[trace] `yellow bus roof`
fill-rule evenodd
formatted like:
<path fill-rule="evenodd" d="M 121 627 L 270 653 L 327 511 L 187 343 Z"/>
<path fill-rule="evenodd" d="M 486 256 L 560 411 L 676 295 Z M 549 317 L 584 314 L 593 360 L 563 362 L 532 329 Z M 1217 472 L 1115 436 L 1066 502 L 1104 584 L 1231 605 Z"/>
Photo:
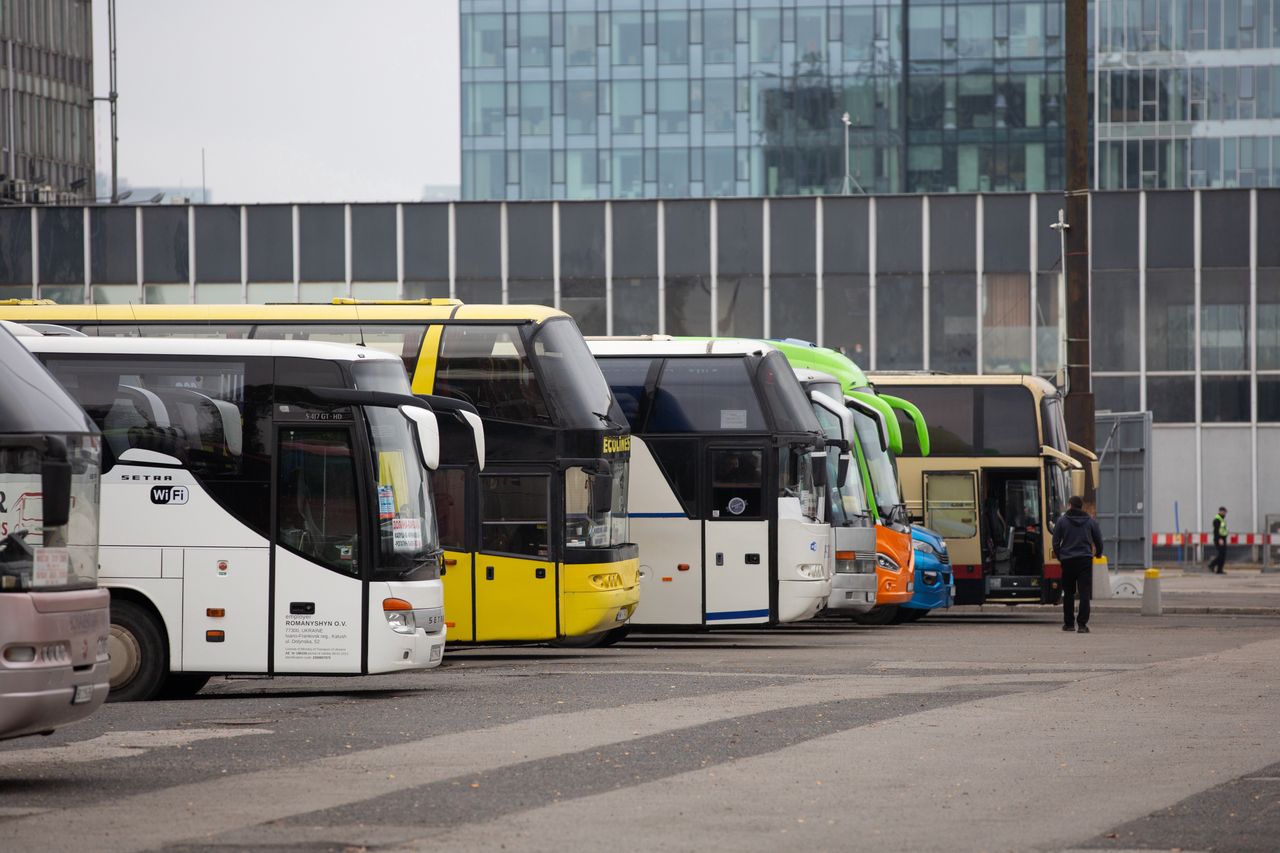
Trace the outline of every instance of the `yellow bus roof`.
<path fill-rule="evenodd" d="M 125 305 L 59 305 L 30 301 L 0 303 L 0 318 L 20 322 L 78 323 L 93 322 L 127 323 L 131 321 L 191 323 L 218 321 L 247 322 L 296 322 L 445 321 L 450 319 L 540 322 L 569 315 L 559 309 L 538 305 L 393 303 L 353 302 L 345 300 L 339 303 L 221 304 Z"/>

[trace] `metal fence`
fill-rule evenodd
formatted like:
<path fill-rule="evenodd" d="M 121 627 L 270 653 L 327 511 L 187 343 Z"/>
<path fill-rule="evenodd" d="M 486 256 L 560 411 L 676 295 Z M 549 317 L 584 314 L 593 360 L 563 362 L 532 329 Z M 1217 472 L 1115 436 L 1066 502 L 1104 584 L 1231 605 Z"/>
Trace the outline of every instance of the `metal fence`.
<path fill-rule="evenodd" d="M 1110 566 L 1122 568 L 1143 568 L 1151 566 L 1152 557 L 1150 496 L 1151 478 L 1149 449 L 1151 442 L 1152 414 L 1148 412 L 1131 412 L 1119 413 L 1103 412 L 1095 416 L 1097 449 L 1100 471 L 1100 483 L 1097 491 L 1096 514 L 1101 527 Z"/>

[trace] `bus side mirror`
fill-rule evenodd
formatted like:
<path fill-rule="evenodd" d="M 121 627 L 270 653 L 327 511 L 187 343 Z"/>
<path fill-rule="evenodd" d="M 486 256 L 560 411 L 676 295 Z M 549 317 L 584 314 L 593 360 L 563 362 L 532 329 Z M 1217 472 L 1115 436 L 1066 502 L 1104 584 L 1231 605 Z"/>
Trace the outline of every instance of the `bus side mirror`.
<path fill-rule="evenodd" d="M 824 451 L 812 453 L 812 472 L 815 486 L 820 489 L 826 488 L 828 484 L 827 453 L 824 449 Z"/>
<path fill-rule="evenodd" d="M 483 472 L 485 466 L 486 444 L 483 424 L 478 414 L 460 409 L 457 413 L 472 432 L 478 469 Z"/>
<path fill-rule="evenodd" d="M 400 411 L 415 427 L 418 440 L 420 459 L 422 465 L 429 470 L 436 470 L 439 464 L 440 456 L 440 442 L 438 422 L 433 412 L 420 406 L 399 406 Z"/>
<path fill-rule="evenodd" d="M 838 484 L 843 485 L 847 480 L 849 470 L 851 463 L 851 454 L 848 452 L 844 452 L 839 455 L 837 472 Z"/>
<path fill-rule="evenodd" d="M 613 476 L 611 472 L 595 473 L 591 479 L 591 497 L 593 514 L 601 514 L 609 512 L 612 508 L 613 502 Z"/>
<path fill-rule="evenodd" d="M 42 462 L 41 477 L 43 524 L 46 528 L 65 526 L 69 521 L 71 498 L 71 464 L 65 459 L 47 458 Z"/>
<path fill-rule="evenodd" d="M 1072 492 L 1076 495 L 1083 495 L 1086 487 L 1086 472 L 1082 469 L 1074 469 L 1070 471 Z"/>

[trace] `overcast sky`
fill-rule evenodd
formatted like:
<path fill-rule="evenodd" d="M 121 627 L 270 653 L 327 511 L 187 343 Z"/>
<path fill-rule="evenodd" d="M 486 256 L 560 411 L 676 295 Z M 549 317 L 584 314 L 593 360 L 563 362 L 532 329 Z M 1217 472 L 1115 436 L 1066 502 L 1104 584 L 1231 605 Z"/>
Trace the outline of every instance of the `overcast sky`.
<path fill-rule="evenodd" d="M 201 181 L 201 147 L 206 150 L 207 180 L 214 202 L 414 200 L 422 196 L 424 185 L 459 184 L 458 29 L 455 0 L 121 0 L 117 4 L 119 120 L 119 175 L 135 186 L 188 186 L 198 191 Z M 96 95 L 108 93 L 107 0 L 94 0 Z M 98 104 L 96 120 L 97 166 L 102 175 L 110 172 L 109 124 L 106 103 Z"/>

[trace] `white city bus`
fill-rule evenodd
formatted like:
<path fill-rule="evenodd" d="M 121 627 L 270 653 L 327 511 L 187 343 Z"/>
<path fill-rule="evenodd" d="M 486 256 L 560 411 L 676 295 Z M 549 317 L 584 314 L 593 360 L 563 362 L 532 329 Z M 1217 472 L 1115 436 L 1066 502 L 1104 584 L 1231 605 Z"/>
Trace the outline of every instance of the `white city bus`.
<path fill-rule="evenodd" d="M 108 593 L 97 585 L 99 488 L 99 437 L 93 424 L 59 385 L 5 329 L 0 329 L 0 739 L 51 732 L 57 727 L 80 720 L 102 704 L 108 693 Z"/>
<path fill-rule="evenodd" d="M 650 337 L 588 340 L 629 422 L 632 433 L 630 517 L 632 540 L 641 546 L 640 603 L 630 622 L 632 626 L 720 626 L 790 622 L 811 618 L 826 604 L 830 593 L 830 529 L 825 519 L 826 438 L 790 365 L 780 353 L 760 341 L 724 340 L 697 342 Z"/>
<path fill-rule="evenodd" d="M 111 699 L 125 700 L 194 693 L 214 674 L 366 674 L 437 667 L 445 643 L 441 557 L 428 473 L 439 463 L 439 425 L 429 403 L 413 396 L 400 359 L 376 350 L 311 342 L 28 337 L 21 339 L 97 423 L 103 435 L 100 577 L 111 593 Z"/>
<path fill-rule="evenodd" d="M 793 368 L 810 400 L 815 415 L 827 438 L 827 516 L 832 529 L 832 591 L 825 608 L 829 611 L 845 615 L 867 613 L 875 606 L 877 598 L 876 528 L 869 507 L 864 485 L 851 452 L 859 439 L 851 406 L 862 407 L 861 403 L 844 400 L 839 380 L 832 375 L 805 368 Z"/>

